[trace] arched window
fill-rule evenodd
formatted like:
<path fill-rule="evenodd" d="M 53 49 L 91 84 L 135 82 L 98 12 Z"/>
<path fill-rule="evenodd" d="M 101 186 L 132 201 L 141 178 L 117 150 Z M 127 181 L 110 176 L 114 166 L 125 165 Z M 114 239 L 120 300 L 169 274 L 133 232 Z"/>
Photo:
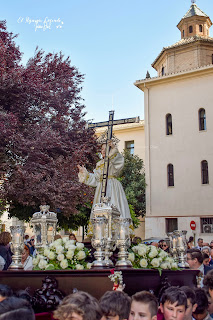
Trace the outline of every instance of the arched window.
<path fill-rule="evenodd" d="M 185 31 L 183 29 L 182 34 L 184 38 L 185 35 Z"/>
<path fill-rule="evenodd" d="M 204 108 L 200 108 L 198 113 L 199 115 L 199 129 L 200 131 L 205 130 L 206 130 L 206 115 L 205 110 Z"/>
<path fill-rule="evenodd" d="M 203 28 L 202 25 L 199 25 L 199 32 L 203 32 Z"/>
<path fill-rule="evenodd" d="M 193 31 L 193 27 L 191 26 L 189 26 L 189 33 L 192 33 Z"/>
<path fill-rule="evenodd" d="M 167 167 L 167 174 L 168 186 L 174 186 L 174 169 L 172 164 L 168 164 Z"/>
<path fill-rule="evenodd" d="M 166 134 L 168 135 L 172 135 L 172 115 L 171 114 L 167 114 L 166 117 Z"/>
<path fill-rule="evenodd" d="M 163 66 L 161 72 L 163 77 L 164 73 L 165 75 L 165 70 Z"/>
<path fill-rule="evenodd" d="M 209 184 L 209 180 L 208 169 L 208 162 L 205 160 L 204 159 L 201 163 L 201 176 L 202 184 Z"/>

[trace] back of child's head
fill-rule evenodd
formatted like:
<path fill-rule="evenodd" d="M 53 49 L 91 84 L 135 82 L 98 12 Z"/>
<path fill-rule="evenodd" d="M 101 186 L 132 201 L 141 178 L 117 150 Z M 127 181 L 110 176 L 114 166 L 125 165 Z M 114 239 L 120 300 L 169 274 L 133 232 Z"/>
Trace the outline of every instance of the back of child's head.
<path fill-rule="evenodd" d="M 88 293 L 86 292 L 78 291 L 78 292 L 71 294 L 64 298 L 60 305 L 58 307 L 54 312 L 54 317 L 59 320 L 67 320 L 72 319 L 72 313 L 74 312 L 80 316 L 81 316 L 83 320 L 100 320 L 102 316 L 102 313 L 98 303 L 97 299 L 92 296 Z"/>
<path fill-rule="evenodd" d="M 125 293 L 121 291 L 107 291 L 101 298 L 99 302 L 100 303 L 100 307 L 104 316 L 106 317 L 111 316 L 119 316 L 119 320 L 126 319 L 128 319 L 130 311 L 131 301 L 130 297 Z"/>
<path fill-rule="evenodd" d="M 195 291 L 196 300 L 197 306 L 196 311 L 195 309 L 194 314 L 202 314 L 207 311 L 208 307 L 208 298 L 206 293 L 204 289 L 200 288 L 196 288 Z"/>
<path fill-rule="evenodd" d="M 27 320 L 34 320 L 35 318 L 34 312 L 29 302 L 23 299 L 22 299 L 15 297 L 8 297 L 8 298 L 1 302 L 0 305 L 0 320 L 18 320 L 22 319 Z"/>
<path fill-rule="evenodd" d="M 167 301 L 171 303 L 172 304 L 177 303 L 176 306 L 184 305 L 186 309 L 187 307 L 187 297 L 185 293 L 179 288 L 174 286 L 172 286 L 165 290 L 165 291 L 162 295 L 160 302 L 163 306 L 166 301 Z"/>
<path fill-rule="evenodd" d="M 156 315 L 157 315 L 158 307 L 158 302 L 156 297 L 151 293 L 147 291 L 140 291 L 142 292 L 138 292 L 132 296 L 132 302 L 135 301 L 140 303 L 147 304 L 149 307 L 149 309 L 151 316 L 152 317 Z"/>
<path fill-rule="evenodd" d="M 213 290 L 213 270 L 210 270 L 205 276 L 203 282 L 203 283 L 207 288 L 208 289 Z"/>
<path fill-rule="evenodd" d="M 195 291 L 191 288 L 187 286 L 183 286 L 179 288 L 186 294 L 187 300 L 188 298 L 193 306 L 196 302 L 196 300 Z"/>
<path fill-rule="evenodd" d="M 13 291 L 12 290 L 9 286 L 2 284 L 0 284 L 0 296 L 4 298 L 9 297 L 13 295 Z"/>

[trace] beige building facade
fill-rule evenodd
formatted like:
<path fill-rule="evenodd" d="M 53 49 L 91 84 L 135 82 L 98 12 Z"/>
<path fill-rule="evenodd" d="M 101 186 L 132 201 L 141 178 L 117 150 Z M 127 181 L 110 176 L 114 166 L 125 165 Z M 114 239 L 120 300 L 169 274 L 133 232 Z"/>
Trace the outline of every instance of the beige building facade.
<path fill-rule="evenodd" d="M 212 24 L 210 18 L 193 3 L 188 11 L 178 25 L 181 32 L 181 40 L 174 45 L 163 49 L 152 65 L 158 73 L 157 77 L 136 81 L 135 85 L 144 92 L 145 112 L 145 145 L 147 146 L 145 158 L 146 181 L 147 185 L 146 194 L 146 205 L 145 234 L 146 238 L 152 236 L 165 237 L 166 233 L 175 229 L 188 230 L 187 237 L 193 234 L 190 225 L 191 220 L 196 223 L 195 238 L 201 237 L 208 242 L 213 239 L 213 152 L 212 144 L 213 138 L 213 92 L 212 88 L 213 80 L 213 39 L 209 35 L 209 29 Z"/>

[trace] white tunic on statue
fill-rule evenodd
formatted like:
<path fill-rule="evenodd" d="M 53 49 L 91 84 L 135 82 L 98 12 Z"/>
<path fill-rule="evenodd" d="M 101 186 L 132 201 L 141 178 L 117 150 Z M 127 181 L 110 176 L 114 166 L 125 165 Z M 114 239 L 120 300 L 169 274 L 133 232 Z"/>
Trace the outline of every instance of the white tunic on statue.
<path fill-rule="evenodd" d="M 109 154 L 109 160 L 108 177 L 107 186 L 106 197 L 111 198 L 109 203 L 116 206 L 120 212 L 122 218 L 131 218 L 128 203 L 122 186 L 120 182 L 115 178 L 119 176 L 124 165 L 124 158 L 119 152 L 117 148 L 112 148 Z M 93 208 L 96 203 L 101 203 L 101 193 L 103 176 L 104 158 L 96 164 L 96 168 L 94 169 L 93 173 L 89 173 L 85 167 L 83 172 L 78 174 L 79 181 L 89 186 L 96 187 L 95 195 L 93 202 Z"/>

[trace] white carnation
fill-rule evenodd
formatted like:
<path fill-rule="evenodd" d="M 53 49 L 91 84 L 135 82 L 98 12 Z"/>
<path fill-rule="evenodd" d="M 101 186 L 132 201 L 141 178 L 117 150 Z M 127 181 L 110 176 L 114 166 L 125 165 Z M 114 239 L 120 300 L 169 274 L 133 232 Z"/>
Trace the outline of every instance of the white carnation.
<path fill-rule="evenodd" d="M 47 265 L 48 264 L 46 260 L 42 259 L 39 261 L 38 267 L 41 269 L 45 269 Z"/>
<path fill-rule="evenodd" d="M 161 268 L 164 269 L 169 269 L 170 267 L 170 263 L 166 261 L 163 261 L 160 265 Z"/>
<path fill-rule="evenodd" d="M 84 268 L 84 266 L 80 264 L 76 264 L 76 270 L 83 270 Z"/>
<path fill-rule="evenodd" d="M 65 245 L 65 248 L 69 250 L 75 250 L 76 248 L 76 246 L 75 245 L 70 243 L 71 242 L 67 242 Z"/>
<path fill-rule="evenodd" d="M 91 269 L 92 265 L 92 263 L 87 263 L 86 267 L 87 269 Z"/>
<path fill-rule="evenodd" d="M 64 244 L 68 242 L 69 240 L 69 238 L 68 237 L 64 237 L 63 236 L 62 241 Z"/>
<path fill-rule="evenodd" d="M 137 252 L 139 247 L 137 246 L 133 246 L 132 249 L 133 252 Z"/>
<path fill-rule="evenodd" d="M 82 243 L 77 242 L 76 245 L 76 247 L 79 249 L 77 250 L 82 250 L 84 248 L 84 244 Z"/>
<path fill-rule="evenodd" d="M 59 245 L 54 249 L 56 249 L 56 253 L 59 254 L 63 252 L 64 250 L 64 248 L 60 245 Z"/>
<path fill-rule="evenodd" d="M 138 254 L 141 256 L 145 256 L 146 254 L 146 248 L 142 247 L 139 247 L 138 250 Z"/>
<path fill-rule="evenodd" d="M 51 260 L 55 259 L 55 253 L 53 251 L 49 251 L 48 258 Z"/>
<path fill-rule="evenodd" d="M 83 251 L 79 251 L 76 256 L 77 259 L 80 260 L 84 259 L 86 256 L 85 252 Z"/>
<path fill-rule="evenodd" d="M 64 254 L 60 253 L 59 255 L 58 253 L 57 260 L 60 261 L 64 260 L 65 256 L 64 258 Z"/>
<path fill-rule="evenodd" d="M 62 269 L 66 269 L 68 266 L 68 261 L 65 259 L 63 259 L 60 263 L 60 265 Z"/>
<path fill-rule="evenodd" d="M 55 246 L 56 247 L 60 245 L 62 245 L 63 242 L 61 238 L 58 239 L 53 242 L 54 247 Z"/>
<path fill-rule="evenodd" d="M 152 247 L 151 250 L 148 255 L 150 258 L 153 258 L 157 256 L 158 255 L 158 251 L 156 247 L 152 246 L 150 247 Z"/>
<path fill-rule="evenodd" d="M 128 259 L 132 262 L 134 262 L 135 258 L 135 254 L 133 253 L 129 253 Z"/>
<path fill-rule="evenodd" d="M 44 256 L 48 257 L 50 251 L 49 248 L 45 248 L 44 251 Z"/>
<path fill-rule="evenodd" d="M 68 250 L 66 254 L 67 259 L 72 259 L 74 255 L 74 251 L 72 250 Z"/>
<path fill-rule="evenodd" d="M 171 268 L 177 269 L 178 267 L 177 263 L 176 262 L 172 262 L 171 264 Z"/>
<path fill-rule="evenodd" d="M 146 268 L 148 264 L 147 260 L 145 259 L 141 259 L 140 261 L 140 265 L 142 268 Z"/>
<path fill-rule="evenodd" d="M 159 257 L 164 258 L 168 256 L 168 253 L 163 250 L 160 250 Z"/>
<path fill-rule="evenodd" d="M 156 268 L 159 267 L 160 263 L 160 262 L 158 258 L 154 258 L 151 262 L 151 265 Z"/>

